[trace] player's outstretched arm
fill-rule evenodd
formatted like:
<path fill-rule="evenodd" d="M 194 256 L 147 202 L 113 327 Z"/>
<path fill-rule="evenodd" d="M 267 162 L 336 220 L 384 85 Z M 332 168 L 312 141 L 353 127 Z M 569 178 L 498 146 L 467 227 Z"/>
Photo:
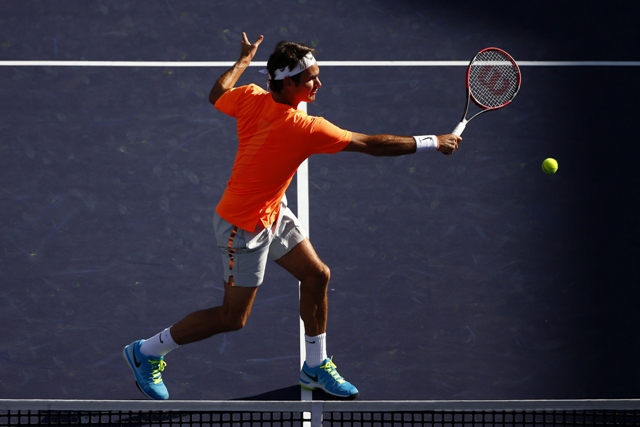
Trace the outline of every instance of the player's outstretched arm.
<path fill-rule="evenodd" d="M 264 38 L 261 34 L 253 44 L 249 42 L 247 35 L 243 32 L 243 39 L 241 43 L 241 53 L 239 58 L 233 66 L 223 74 L 216 82 L 212 88 L 209 95 L 209 100 L 211 104 L 215 105 L 216 101 L 227 91 L 233 88 L 246 68 L 249 66 Z"/>
<path fill-rule="evenodd" d="M 418 140 L 423 141 L 428 145 L 421 147 L 432 151 L 438 151 L 444 154 L 449 155 L 456 151 L 462 138 L 452 134 L 437 135 L 420 137 L 391 135 L 369 135 L 354 132 L 352 140 L 342 151 L 358 152 L 376 156 L 395 156 L 415 153 L 419 149 Z"/>

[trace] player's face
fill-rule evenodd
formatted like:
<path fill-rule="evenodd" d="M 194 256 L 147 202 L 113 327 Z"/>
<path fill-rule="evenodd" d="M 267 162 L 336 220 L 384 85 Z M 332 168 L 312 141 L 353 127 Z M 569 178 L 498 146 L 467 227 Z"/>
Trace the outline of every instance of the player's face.
<path fill-rule="evenodd" d="M 297 89 L 298 93 L 297 94 L 300 101 L 307 102 L 311 102 L 315 101 L 317 91 L 318 91 L 322 84 L 319 79 L 320 70 L 318 65 L 314 64 L 302 72 L 300 76 L 300 80 Z"/>

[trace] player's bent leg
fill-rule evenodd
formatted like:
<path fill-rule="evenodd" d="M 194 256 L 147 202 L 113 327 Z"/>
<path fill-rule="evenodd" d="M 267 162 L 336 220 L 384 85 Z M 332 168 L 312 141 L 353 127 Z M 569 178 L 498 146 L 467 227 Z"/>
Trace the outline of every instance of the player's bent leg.
<path fill-rule="evenodd" d="M 275 261 L 300 281 L 300 315 L 305 326 L 305 335 L 314 336 L 324 334 L 326 330 L 328 307 L 328 285 L 330 278 L 330 270 L 320 259 L 309 240 L 305 239 L 285 255 Z M 309 389 L 319 389 L 332 396 L 343 399 L 356 399 L 359 393 L 357 388 L 343 378 L 337 371 L 336 366 L 330 358 L 326 358 L 319 366 L 311 366 L 305 361 L 299 377 L 299 382 L 302 387 Z"/>
<path fill-rule="evenodd" d="M 229 283 L 225 282 L 225 292 L 223 304 L 220 306 L 193 312 L 171 327 L 171 335 L 177 344 L 182 345 L 206 339 L 216 334 L 238 330 L 244 327 L 250 315 L 258 287 L 246 287 L 234 286 L 232 276 Z"/>
<path fill-rule="evenodd" d="M 309 240 L 305 239 L 286 254 L 275 261 L 277 263 L 300 281 L 300 315 L 305 327 L 305 333 L 310 336 L 315 336 L 326 332 L 328 305 L 328 286 L 330 278 L 330 271 L 327 265 L 322 262 Z"/>
<path fill-rule="evenodd" d="M 193 312 L 171 327 L 171 335 L 176 344 L 182 345 L 208 338 L 215 334 L 242 329 L 248 320 L 258 287 L 235 287 L 231 278 L 230 283 L 225 283 L 225 294 L 222 306 Z M 147 356 L 140 351 L 140 347 L 144 340 L 140 340 L 132 343 L 124 348 L 123 353 L 124 358 L 134 374 L 137 386 L 147 397 L 157 400 L 168 400 L 169 394 L 161 376 L 167 364 L 162 356 Z"/>

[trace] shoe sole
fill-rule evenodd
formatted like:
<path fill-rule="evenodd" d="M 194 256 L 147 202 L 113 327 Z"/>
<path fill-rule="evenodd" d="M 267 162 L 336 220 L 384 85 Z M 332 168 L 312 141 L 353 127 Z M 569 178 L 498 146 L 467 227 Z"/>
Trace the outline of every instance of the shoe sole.
<path fill-rule="evenodd" d="M 359 392 L 348 396 L 340 395 L 330 392 L 324 388 L 321 384 L 313 382 L 308 383 L 304 383 L 301 381 L 299 381 L 300 386 L 305 389 L 311 391 L 316 390 L 320 390 L 329 395 L 342 400 L 355 400 L 359 396 Z"/>

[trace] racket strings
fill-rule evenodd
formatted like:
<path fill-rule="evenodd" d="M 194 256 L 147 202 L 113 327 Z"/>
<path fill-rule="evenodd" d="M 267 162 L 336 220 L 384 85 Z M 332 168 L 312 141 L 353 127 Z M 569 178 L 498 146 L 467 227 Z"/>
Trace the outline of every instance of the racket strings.
<path fill-rule="evenodd" d="M 486 50 L 478 54 L 469 67 L 468 84 L 474 102 L 485 108 L 498 108 L 503 106 L 510 102 L 516 95 L 520 84 L 520 73 L 517 65 L 513 63 L 509 57 L 499 51 L 493 50 Z"/>

